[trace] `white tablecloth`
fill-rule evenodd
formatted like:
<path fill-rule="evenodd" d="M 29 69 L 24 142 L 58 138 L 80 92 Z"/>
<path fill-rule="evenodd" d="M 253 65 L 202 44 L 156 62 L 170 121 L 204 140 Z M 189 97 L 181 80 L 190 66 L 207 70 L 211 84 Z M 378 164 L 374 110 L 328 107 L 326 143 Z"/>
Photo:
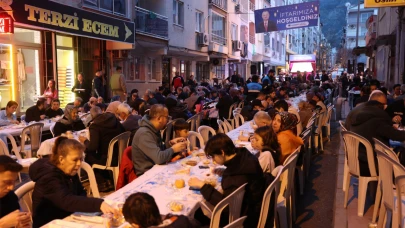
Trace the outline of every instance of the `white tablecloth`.
<path fill-rule="evenodd" d="M 11 125 L 7 126 L 1 127 L 0 133 L 9 134 L 13 136 L 20 136 L 22 132 L 22 130 L 27 126 L 21 125 Z M 46 121 L 40 121 L 40 123 L 44 123 L 43 131 L 45 131 L 50 130 L 51 126 L 52 126 L 56 123 L 52 121 L 44 120 Z"/>
<path fill-rule="evenodd" d="M 53 137 L 55 138 L 48 139 L 42 142 L 39 149 L 38 148 L 37 155 L 40 156 L 48 155 L 52 154 L 52 148 L 57 137 Z M 89 130 L 85 129 L 84 130 L 76 132 L 74 132 L 74 137 L 77 141 L 81 132 L 86 132 L 86 137 L 89 138 L 88 133 L 87 135 L 88 131 Z"/>
<path fill-rule="evenodd" d="M 188 181 L 190 177 L 197 177 L 202 180 L 209 178 L 217 177 L 211 173 L 210 169 L 200 169 L 199 166 L 203 165 L 201 161 L 195 166 L 190 168 L 190 174 L 176 174 L 175 172 L 186 167 L 181 164 L 184 160 L 180 161 L 166 165 L 156 165 L 143 175 L 139 177 L 129 184 L 115 192 L 105 198 L 107 202 L 113 205 L 116 203 L 123 203 L 128 196 L 136 192 L 145 192 L 153 196 L 159 208 L 160 213 L 163 215 L 170 213 L 175 214 L 182 214 L 188 216 L 193 216 L 195 211 L 199 208 L 199 202 L 204 199 L 199 191 L 189 190 Z M 184 206 L 182 212 L 174 212 L 169 209 L 168 204 L 172 201 L 176 201 L 182 203 Z M 185 187 L 181 189 L 176 189 L 173 185 L 176 179 L 183 179 L 185 182 Z M 220 189 L 220 182 L 218 181 L 217 188 Z M 200 159 L 196 157 L 192 159 Z"/>

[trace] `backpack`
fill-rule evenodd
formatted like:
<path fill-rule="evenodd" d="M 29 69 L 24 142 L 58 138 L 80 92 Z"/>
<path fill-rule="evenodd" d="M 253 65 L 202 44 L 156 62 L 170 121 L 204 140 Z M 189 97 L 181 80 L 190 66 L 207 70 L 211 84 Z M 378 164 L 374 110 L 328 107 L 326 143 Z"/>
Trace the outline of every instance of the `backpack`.
<path fill-rule="evenodd" d="M 174 87 L 176 88 L 184 86 L 182 84 L 182 82 L 181 77 L 180 76 L 174 79 Z"/>

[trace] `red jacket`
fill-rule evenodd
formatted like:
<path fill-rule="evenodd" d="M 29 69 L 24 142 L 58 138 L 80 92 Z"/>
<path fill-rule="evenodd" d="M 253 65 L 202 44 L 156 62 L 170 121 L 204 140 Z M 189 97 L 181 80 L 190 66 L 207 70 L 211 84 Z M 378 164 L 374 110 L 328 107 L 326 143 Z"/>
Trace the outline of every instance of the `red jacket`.
<path fill-rule="evenodd" d="M 132 146 L 128 146 L 124 151 L 121 159 L 119 171 L 119 174 L 117 182 L 116 190 L 117 190 L 123 187 L 127 184 L 133 181 L 133 180 L 137 178 L 132 161 Z"/>

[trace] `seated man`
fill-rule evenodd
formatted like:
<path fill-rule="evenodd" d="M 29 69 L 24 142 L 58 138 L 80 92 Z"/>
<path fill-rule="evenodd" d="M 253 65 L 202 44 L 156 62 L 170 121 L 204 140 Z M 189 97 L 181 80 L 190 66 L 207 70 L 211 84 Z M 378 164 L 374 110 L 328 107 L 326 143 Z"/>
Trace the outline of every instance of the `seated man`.
<path fill-rule="evenodd" d="M 149 115 L 146 115 L 139 121 L 140 127 L 135 134 L 132 143 L 132 160 L 134 164 L 135 172 L 138 177 L 150 169 L 156 164 L 164 164 L 170 161 L 174 153 L 182 152 L 187 146 L 186 142 L 177 142 L 184 139 L 175 139 L 171 140 L 172 148 L 166 148 L 161 137 L 160 131 L 164 129 L 168 121 L 168 109 L 157 103 L 150 108 Z"/>
<path fill-rule="evenodd" d="M 143 117 L 139 115 L 134 115 L 133 116 L 132 111 L 128 104 L 125 104 L 123 103 L 118 106 L 116 113 L 121 121 L 125 131 L 130 131 L 131 133 L 131 135 L 129 145 L 132 144 L 132 139 L 137 129 L 139 129 L 139 126 L 138 121 Z"/>
<path fill-rule="evenodd" d="M 253 120 L 253 124 L 254 122 L 253 128 L 256 130 L 258 128 L 265 126 L 272 126 L 272 120 L 268 113 L 264 111 L 259 111 L 254 115 Z M 244 141 L 248 141 L 250 138 L 249 136 L 241 135 L 237 138 L 240 140 Z"/>
<path fill-rule="evenodd" d="M 60 108 L 60 100 L 58 99 L 53 99 L 51 105 L 51 107 L 45 111 L 45 115 L 49 118 L 53 118 L 57 116 L 62 116 L 64 115 L 64 111 Z"/>
<path fill-rule="evenodd" d="M 0 155 L 0 227 L 30 227 L 31 217 L 30 213 L 20 211 L 20 207 L 18 199 L 16 195 L 12 189 L 14 189 L 16 180 L 18 178 L 18 174 L 23 168 L 20 164 L 15 161 L 10 157 L 5 155 Z"/>
<path fill-rule="evenodd" d="M 253 120 L 254 117 L 257 112 L 262 111 L 266 108 L 263 105 L 261 100 L 257 99 L 256 99 L 252 101 L 252 109 L 249 114 L 248 117 L 248 121 Z"/>
<path fill-rule="evenodd" d="M 45 104 L 46 100 L 42 98 L 36 102 L 36 105 L 31 107 L 26 110 L 26 114 L 25 121 L 28 123 L 32 121 L 37 121 L 37 122 L 45 119 Z"/>
<path fill-rule="evenodd" d="M 0 126 L 8 125 L 13 124 L 18 124 L 19 122 L 17 121 L 15 113 L 18 106 L 18 103 L 14 101 L 9 101 L 6 106 L 5 110 L 1 110 L 0 113 Z"/>

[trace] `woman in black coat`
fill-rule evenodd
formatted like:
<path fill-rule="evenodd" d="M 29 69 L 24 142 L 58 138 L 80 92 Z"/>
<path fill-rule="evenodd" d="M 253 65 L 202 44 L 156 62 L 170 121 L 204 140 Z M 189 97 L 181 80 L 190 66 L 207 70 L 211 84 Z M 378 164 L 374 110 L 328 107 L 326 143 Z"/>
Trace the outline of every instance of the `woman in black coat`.
<path fill-rule="evenodd" d="M 78 113 L 78 109 L 72 105 L 68 105 L 65 109 L 63 118 L 56 122 L 53 130 L 54 134 L 55 137 L 60 135 L 68 131 L 79 131 L 85 129 L 85 127 L 81 119 L 79 118 Z"/>
<path fill-rule="evenodd" d="M 90 198 L 86 197 L 86 192 L 81 184 L 78 174 L 77 175 L 84 157 L 84 146 L 76 140 L 60 137 L 56 139 L 50 159 L 46 158 L 40 159 L 30 166 L 29 173 L 31 180 L 35 182 L 35 186 L 32 197 L 33 207 L 33 228 L 40 227 L 56 219 L 62 219 L 70 215 L 75 212 L 92 212 L 115 213 L 117 212 L 110 206 L 101 199 L 97 198 Z"/>
<path fill-rule="evenodd" d="M 225 165 L 227 168 L 223 171 L 221 186 L 222 184 L 223 193 L 220 192 L 211 185 L 207 184 L 195 177 L 190 178 L 188 183 L 190 187 L 200 188 L 199 189 L 205 200 L 214 206 L 244 184 L 247 183 L 245 190 L 246 190 L 242 204 L 241 216 L 248 216 L 244 223 L 245 227 L 256 227 L 259 219 L 261 208 L 261 203 L 264 192 L 264 182 L 263 171 L 257 158 L 245 148 L 236 148 L 232 140 L 226 134 L 217 134 L 208 141 L 205 148 L 206 157 L 210 157 L 219 165 Z"/>

